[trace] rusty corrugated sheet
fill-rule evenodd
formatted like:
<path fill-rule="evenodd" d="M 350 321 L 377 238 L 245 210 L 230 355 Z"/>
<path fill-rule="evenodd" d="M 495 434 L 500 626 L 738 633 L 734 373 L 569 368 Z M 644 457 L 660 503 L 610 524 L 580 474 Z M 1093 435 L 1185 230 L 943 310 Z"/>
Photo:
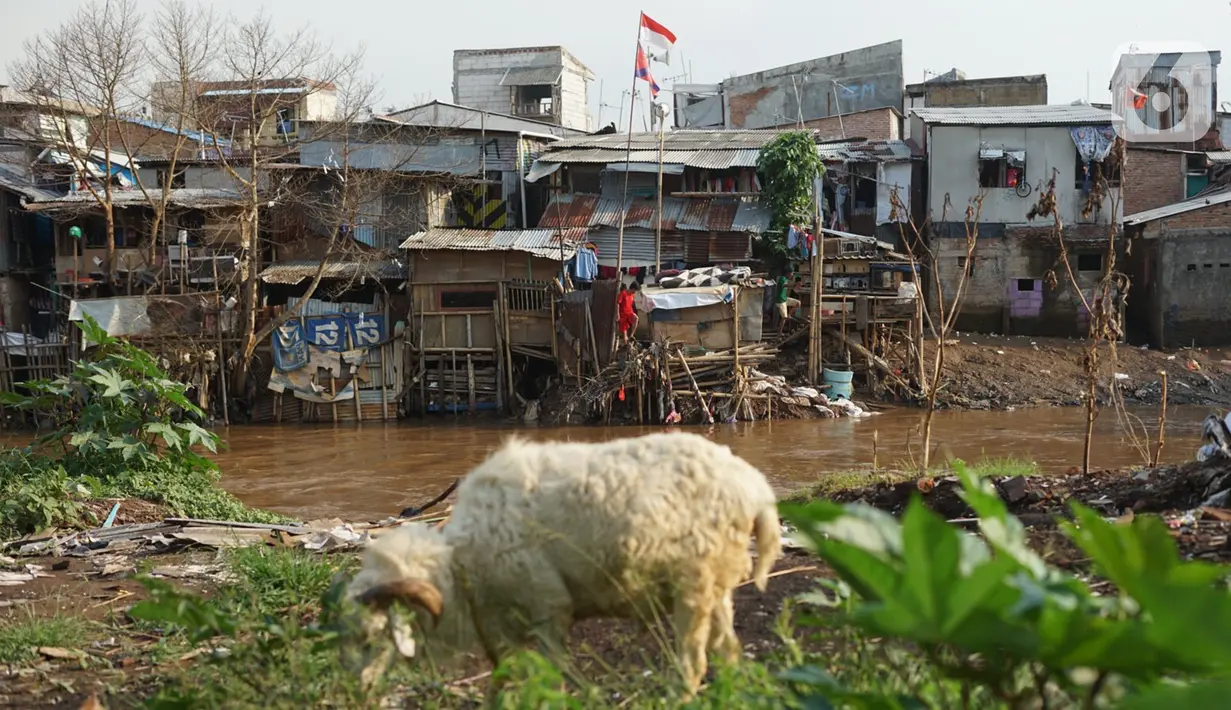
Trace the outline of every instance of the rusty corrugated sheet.
<path fill-rule="evenodd" d="M 711 200 L 707 198 L 692 198 L 687 201 L 682 215 L 678 222 L 678 228 L 682 230 L 706 230 L 706 216 L 709 210 Z"/>
<path fill-rule="evenodd" d="M 625 218 L 625 227 L 634 226 L 649 229 L 654 228 L 656 205 L 656 200 L 648 199 L 632 199 L 628 207 Z"/>
<path fill-rule="evenodd" d="M 729 261 L 745 261 L 751 258 L 752 235 L 748 234 L 743 234 L 728 232 L 726 233 L 717 233 L 712 236 L 710 243 L 709 260 L 714 263 Z"/>
<path fill-rule="evenodd" d="M 549 259 L 566 260 L 572 257 L 577 245 L 585 240 L 588 230 L 583 228 L 574 228 L 515 230 L 493 230 L 462 228 L 435 228 L 414 234 L 401 244 L 400 249 L 416 251 L 438 250 L 453 251 L 518 251 Z"/>
<path fill-rule="evenodd" d="M 690 263 L 697 264 L 706 264 L 710 263 L 710 237 L 712 236 L 707 233 L 695 233 L 686 235 L 685 240 L 685 260 Z"/>
<path fill-rule="evenodd" d="M 711 231 L 727 231 L 731 229 L 731 225 L 737 212 L 738 203 L 732 201 L 716 200 L 712 200 L 710 206 L 709 211 L 705 220 L 708 227 Z"/>
<path fill-rule="evenodd" d="M 600 199 L 598 195 L 580 194 L 573 195 L 557 195 L 548 206 L 539 222 L 538 227 L 551 229 L 564 228 L 578 228 L 590 226 L 594 223 L 592 219 L 597 205 Z"/>
<path fill-rule="evenodd" d="M 761 233 L 768 229 L 771 215 L 769 209 L 758 201 L 745 198 L 663 198 L 663 231 L 724 231 Z M 634 198 L 627 202 L 590 195 L 557 195 L 549 205 L 538 225 L 539 228 L 581 227 L 585 226 L 619 228 L 622 211 L 626 228 L 657 229 L 656 200 L 644 198 Z"/>

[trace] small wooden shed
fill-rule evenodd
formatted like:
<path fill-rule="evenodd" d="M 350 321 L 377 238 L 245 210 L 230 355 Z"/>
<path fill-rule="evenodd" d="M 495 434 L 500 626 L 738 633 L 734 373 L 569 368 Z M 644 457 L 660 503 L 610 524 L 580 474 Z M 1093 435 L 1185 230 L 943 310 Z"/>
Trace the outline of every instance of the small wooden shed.
<path fill-rule="evenodd" d="M 501 410 L 513 395 L 513 353 L 552 360 L 555 354 L 553 303 L 556 293 L 551 283 L 560 277 L 564 263 L 571 259 L 586 235 L 586 229 L 488 230 L 461 228 L 432 228 L 409 237 L 401 246 L 409 255 L 410 320 L 412 363 L 411 396 L 421 413 Z"/>
<path fill-rule="evenodd" d="M 699 345 L 712 351 L 732 348 L 737 326 L 740 342 L 756 342 L 762 339 L 764 286 L 757 284 L 725 284 L 718 286 L 667 288 L 648 287 L 639 292 L 636 301 L 637 310 L 648 315 L 650 338 L 657 342 L 670 341 L 677 344 Z"/>

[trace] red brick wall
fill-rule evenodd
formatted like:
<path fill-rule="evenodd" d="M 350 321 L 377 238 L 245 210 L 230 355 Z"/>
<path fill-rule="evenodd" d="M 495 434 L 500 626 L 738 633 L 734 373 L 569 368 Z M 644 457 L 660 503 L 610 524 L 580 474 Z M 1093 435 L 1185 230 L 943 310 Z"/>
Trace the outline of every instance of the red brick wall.
<path fill-rule="evenodd" d="M 1185 179 L 1183 168 L 1184 154 L 1129 148 L 1127 152 L 1123 186 L 1123 212 L 1126 216 L 1182 201 L 1185 197 L 1184 191 Z"/>
<path fill-rule="evenodd" d="M 844 114 L 840 117 L 834 116 L 807 121 L 803 124 L 810 129 L 818 130 L 822 139 L 839 139 L 844 137 L 863 138 L 870 140 L 896 140 L 901 138 L 900 121 L 900 114 L 891 108 L 878 108 L 848 114 Z M 778 128 L 789 128 L 798 124 L 786 124 Z"/>

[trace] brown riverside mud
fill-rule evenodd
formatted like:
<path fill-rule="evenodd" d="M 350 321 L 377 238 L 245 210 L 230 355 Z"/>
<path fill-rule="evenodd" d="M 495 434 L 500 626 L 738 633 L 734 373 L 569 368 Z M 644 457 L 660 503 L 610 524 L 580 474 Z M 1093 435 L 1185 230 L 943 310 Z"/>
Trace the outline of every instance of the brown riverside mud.
<path fill-rule="evenodd" d="M 1088 384 L 1082 361 L 1087 347 L 1081 340 L 963 334 L 945 347 L 945 386 L 938 403 L 946 408 L 995 410 L 1043 406 L 1080 406 Z M 1168 353 L 1121 344 L 1117 348 L 1117 363 L 1113 366 L 1108 345 L 1099 349 L 1101 380 L 1108 383 L 1116 372 L 1128 377 L 1117 380 L 1127 405 L 1157 405 L 1161 400 L 1161 370 L 1168 373 L 1168 405 L 1231 406 L 1231 352 L 1223 349 L 1183 349 Z M 935 343 L 925 343 L 926 364 L 933 363 Z M 1099 400 L 1106 401 L 1108 392 L 1105 385 L 1100 389 Z"/>

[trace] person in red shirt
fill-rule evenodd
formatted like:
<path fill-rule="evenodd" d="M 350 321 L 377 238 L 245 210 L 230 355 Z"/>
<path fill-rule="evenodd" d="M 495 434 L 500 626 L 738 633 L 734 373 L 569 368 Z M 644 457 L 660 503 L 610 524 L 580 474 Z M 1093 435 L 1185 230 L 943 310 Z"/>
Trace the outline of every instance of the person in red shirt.
<path fill-rule="evenodd" d="M 639 284 L 633 283 L 631 287 L 621 283 L 617 298 L 618 325 L 626 345 L 635 331 L 638 323 L 638 318 L 634 304 L 635 294 L 639 288 Z"/>

